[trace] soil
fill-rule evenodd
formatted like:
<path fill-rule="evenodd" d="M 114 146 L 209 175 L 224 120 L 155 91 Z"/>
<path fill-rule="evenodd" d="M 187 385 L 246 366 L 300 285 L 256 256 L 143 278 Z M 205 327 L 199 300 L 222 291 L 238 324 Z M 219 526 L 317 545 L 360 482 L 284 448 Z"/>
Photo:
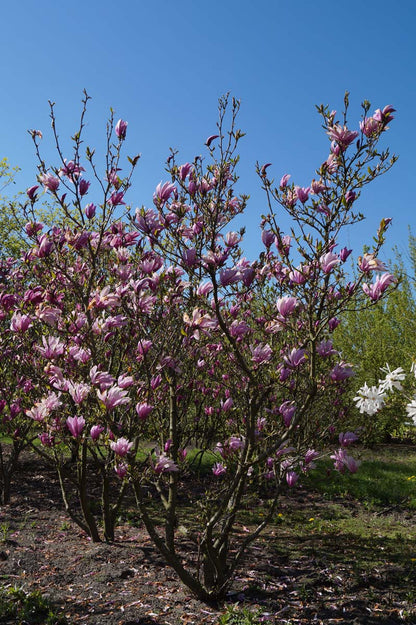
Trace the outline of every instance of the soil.
<path fill-rule="evenodd" d="M 388 624 L 416 623 L 415 599 L 416 563 L 408 566 L 387 556 L 383 566 L 366 570 L 358 569 L 354 561 L 354 549 L 366 549 L 366 544 L 345 543 L 345 537 L 285 538 L 283 526 L 273 527 L 253 545 L 233 585 L 233 592 L 223 605 L 209 606 L 197 600 L 181 584 L 172 570 L 166 566 L 141 526 L 128 523 L 117 526 L 115 543 L 93 543 L 66 516 L 60 497 L 59 485 L 53 470 L 32 457 L 26 455 L 21 462 L 10 504 L 0 509 L 0 574 L 2 587 L 17 586 L 27 591 L 39 590 L 52 601 L 55 611 L 66 616 L 70 624 L 103 625 L 183 625 L 216 624 L 229 605 L 238 604 L 260 614 L 260 622 L 288 624 L 324 623 L 351 624 Z M 299 492 L 282 498 L 282 510 L 291 510 L 307 505 L 312 511 L 325 503 L 319 495 Z M 409 523 L 407 511 L 398 511 L 404 522 Z M 36 472 L 30 470 L 34 461 L 38 464 Z M 358 502 L 349 502 L 350 506 L 360 506 Z"/>

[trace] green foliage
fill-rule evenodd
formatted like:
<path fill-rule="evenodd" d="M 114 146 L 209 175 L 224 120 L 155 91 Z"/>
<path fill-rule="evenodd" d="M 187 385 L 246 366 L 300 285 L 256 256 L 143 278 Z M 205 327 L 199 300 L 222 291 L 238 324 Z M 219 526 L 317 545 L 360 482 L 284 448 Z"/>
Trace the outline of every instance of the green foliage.
<path fill-rule="evenodd" d="M 27 593 L 22 588 L 13 587 L 0 589 L 0 618 L 2 623 L 12 623 L 15 625 L 65 625 L 68 623 L 66 618 L 57 614 L 54 610 L 49 600 L 38 591 Z"/>
<path fill-rule="evenodd" d="M 408 374 L 416 353 L 416 309 L 415 278 L 407 274 L 400 256 L 396 249 L 396 264 L 393 272 L 400 277 L 399 285 L 389 296 L 372 307 L 365 310 L 346 312 L 342 322 L 335 332 L 334 343 L 335 348 L 341 351 L 343 358 L 354 365 L 355 375 L 350 394 L 351 406 L 357 390 L 367 383 L 368 386 L 377 385 L 380 378 L 384 377 L 380 369 L 388 363 L 391 369 L 402 367 Z M 387 441 L 392 437 L 404 437 L 408 435 L 407 418 L 405 409 L 406 393 L 401 393 L 392 397 L 387 407 L 372 417 L 361 414 L 353 407 L 348 420 L 348 424 L 361 429 L 361 440 L 368 443 Z M 411 269 L 416 277 L 416 240 L 410 233 L 409 240 L 409 256 Z"/>
<path fill-rule="evenodd" d="M 257 625 L 261 622 L 258 619 L 259 613 L 255 614 L 251 612 L 246 608 L 239 609 L 238 604 L 228 607 L 227 610 L 219 619 L 218 625 Z"/>
<path fill-rule="evenodd" d="M 369 505 L 386 506 L 404 505 L 410 509 L 416 510 L 416 451 L 399 446 L 394 454 L 383 454 L 383 450 L 377 450 L 376 454 L 379 458 L 374 458 L 374 453 L 369 457 L 363 453 L 363 459 L 358 472 L 354 474 L 335 474 L 325 479 L 327 472 L 331 467 L 329 460 L 319 462 L 317 468 L 308 475 L 307 480 L 309 486 L 313 489 L 323 493 L 330 498 L 342 496 L 351 497 Z"/>

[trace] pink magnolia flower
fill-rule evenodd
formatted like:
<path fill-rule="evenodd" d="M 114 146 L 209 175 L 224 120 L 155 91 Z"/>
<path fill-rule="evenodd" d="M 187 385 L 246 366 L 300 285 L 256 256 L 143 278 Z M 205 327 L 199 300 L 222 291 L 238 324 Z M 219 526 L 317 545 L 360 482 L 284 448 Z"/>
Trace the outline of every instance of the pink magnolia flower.
<path fill-rule="evenodd" d="M 270 360 L 273 352 L 272 348 L 267 344 L 260 344 L 256 346 L 249 346 L 252 354 L 252 361 L 258 364 L 262 364 Z"/>
<path fill-rule="evenodd" d="M 98 424 L 93 426 L 92 426 L 90 430 L 90 435 L 92 439 L 94 442 L 98 440 L 101 434 L 104 430 L 105 429 L 102 425 Z"/>
<path fill-rule="evenodd" d="M 13 332 L 20 332 L 24 333 L 29 328 L 32 326 L 32 318 L 27 315 L 19 313 L 21 312 L 16 311 L 13 315 L 11 319 L 10 328 Z"/>
<path fill-rule="evenodd" d="M 127 455 L 131 450 L 133 446 L 133 442 L 130 442 L 127 438 L 122 437 L 116 440 L 118 441 L 111 441 L 110 446 L 111 450 L 118 456 L 123 457 Z"/>
<path fill-rule="evenodd" d="M 284 423 L 286 427 L 290 427 L 289 426 L 294 415 L 296 411 L 296 405 L 294 401 L 291 401 L 287 400 L 280 405 L 279 409 L 279 413 L 282 415 Z"/>
<path fill-rule="evenodd" d="M 377 301 L 391 284 L 397 283 L 397 279 L 393 275 L 388 273 L 384 273 L 381 277 L 377 276 L 375 283 L 369 285 L 365 282 L 362 286 L 363 291 L 365 292 L 372 301 Z"/>
<path fill-rule="evenodd" d="M 319 453 L 313 449 L 308 449 L 305 455 L 304 459 L 305 465 L 310 465 L 319 455 Z"/>
<path fill-rule="evenodd" d="M 218 477 L 225 474 L 227 469 L 227 467 L 223 464 L 219 462 L 218 462 L 213 465 L 212 470 L 213 474 L 217 477 Z"/>
<path fill-rule="evenodd" d="M 221 409 L 224 413 L 225 412 L 229 411 L 232 407 L 234 403 L 232 398 L 230 397 L 225 400 L 225 401 L 221 403 Z"/>
<path fill-rule="evenodd" d="M 296 308 L 298 304 L 298 300 L 294 297 L 289 296 L 285 296 L 277 299 L 276 306 L 278 311 L 280 315 L 284 318 L 288 317 Z"/>
<path fill-rule="evenodd" d="M 43 234 L 39 237 L 38 241 L 38 245 L 35 253 L 38 258 L 43 258 L 47 256 L 51 253 L 53 247 L 53 243 L 50 239 L 46 234 Z"/>
<path fill-rule="evenodd" d="M 113 376 L 107 372 L 99 371 L 98 367 L 95 364 L 90 371 L 90 378 L 93 385 L 99 386 L 101 391 L 110 388 L 114 384 L 115 380 Z"/>
<path fill-rule="evenodd" d="M 270 248 L 274 241 L 275 237 L 275 236 L 271 231 L 267 230 L 263 230 L 261 236 L 262 241 L 265 246 L 265 247 Z"/>
<path fill-rule="evenodd" d="M 176 190 L 175 184 L 167 182 L 163 184 L 160 182 L 157 186 L 153 198 L 155 203 L 161 202 L 164 203 L 167 201 Z"/>
<path fill-rule="evenodd" d="M 317 346 L 317 352 L 320 356 L 325 358 L 329 356 L 338 354 L 337 350 L 333 349 L 333 344 L 331 340 L 322 340 Z"/>
<path fill-rule="evenodd" d="M 91 183 L 83 179 L 81 179 L 79 183 L 78 189 L 81 196 L 83 196 L 87 194 Z"/>
<path fill-rule="evenodd" d="M 263 177 L 267 176 L 266 175 L 266 171 L 268 167 L 270 167 L 272 163 L 266 163 L 261 167 L 260 174 Z"/>
<path fill-rule="evenodd" d="M 294 471 L 288 471 L 286 474 L 286 481 L 289 487 L 293 487 L 296 483 L 297 482 L 299 477 L 297 473 Z"/>
<path fill-rule="evenodd" d="M 346 126 L 334 125 L 329 130 L 327 133 L 331 141 L 335 141 L 340 147 L 343 152 L 355 139 L 358 135 L 358 131 L 352 131 L 348 130 Z"/>
<path fill-rule="evenodd" d="M 158 474 L 169 472 L 175 472 L 179 471 L 179 469 L 172 459 L 171 459 L 164 453 L 160 453 L 160 451 L 157 447 L 155 450 L 156 461 L 154 464 L 151 459 L 151 463 L 155 472 Z"/>
<path fill-rule="evenodd" d="M 39 176 L 39 181 L 43 184 L 44 188 L 52 192 L 56 192 L 59 187 L 60 182 L 59 178 L 50 173 L 44 173 Z"/>
<path fill-rule="evenodd" d="M 52 360 L 55 359 L 64 354 L 65 347 L 58 337 L 48 336 L 49 337 L 42 336 L 43 347 L 39 345 L 35 345 L 35 348 L 44 358 Z"/>
<path fill-rule="evenodd" d="M 208 137 L 205 143 L 207 147 L 211 147 L 210 146 L 212 142 L 212 141 L 219 137 L 219 135 L 212 135 Z"/>
<path fill-rule="evenodd" d="M 308 200 L 310 189 L 309 187 L 305 188 L 296 186 L 295 189 L 297 197 L 303 205 Z"/>
<path fill-rule="evenodd" d="M 354 371 L 351 365 L 343 361 L 335 366 L 330 373 L 330 377 L 332 381 L 336 382 L 343 381 L 354 375 Z"/>
<path fill-rule="evenodd" d="M 121 119 L 117 122 L 115 129 L 116 136 L 123 141 L 126 137 L 126 133 L 128 124 L 129 123 Z"/>
<path fill-rule="evenodd" d="M 38 435 L 42 445 L 46 447 L 52 447 L 54 444 L 54 436 L 48 433 L 44 432 Z"/>
<path fill-rule="evenodd" d="M 138 416 L 140 420 L 146 420 L 149 415 L 153 409 L 153 406 L 145 402 L 143 403 L 137 403 L 135 409 Z"/>
<path fill-rule="evenodd" d="M 68 391 L 72 398 L 75 404 L 80 405 L 88 395 L 91 389 L 90 385 L 80 382 L 79 383 L 73 382 L 69 382 L 68 387 Z"/>
<path fill-rule="evenodd" d="M 85 425 L 85 419 L 81 416 L 76 416 L 72 417 L 68 417 L 66 420 L 67 427 L 74 438 L 78 438 L 81 434 Z"/>
<path fill-rule="evenodd" d="M 102 401 L 107 410 L 112 410 L 116 407 L 123 405 L 129 404 L 131 400 L 127 395 L 127 391 L 122 389 L 115 385 L 108 389 L 102 390 L 104 391 L 97 390 L 97 394 L 98 398 Z"/>
<path fill-rule="evenodd" d="M 337 255 L 332 252 L 328 252 L 320 257 L 320 262 L 322 270 L 327 274 L 330 273 L 333 268 L 340 263 L 340 259 Z"/>
<path fill-rule="evenodd" d="M 345 247 L 340 250 L 340 260 L 343 262 L 345 262 L 348 258 L 352 252 L 352 249 L 348 249 Z"/>
<path fill-rule="evenodd" d="M 126 463 L 122 462 L 120 463 L 118 463 L 114 468 L 117 475 L 120 479 L 123 479 L 127 474 L 128 470 L 128 466 Z"/>
<path fill-rule="evenodd" d="M 367 138 L 374 137 L 378 136 L 382 130 L 382 124 L 377 120 L 373 117 L 368 117 L 370 118 L 365 117 L 360 123 L 360 130 Z"/>
<path fill-rule="evenodd" d="M 291 368 L 295 368 L 301 365 L 307 358 L 307 354 L 305 349 L 299 349 L 293 348 L 288 355 L 284 357 L 284 361 L 287 366 Z"/>
<path fill-rule="evenodd" d="M 182 181 L 186 181 L 185 180 L 191 172 L 192 170 L 192 165 L 189 163 L 185 163 L 179 167 L 179 176 Z"/>
<path fill-rule="evenodd" d="M 124 199 L 124 193 L 120 191 L 114 191 L 108 200 L 108 203 L 112 206 L 123 205 L 125 204 Z"/>
<path fill-rule="evenodd" d="M 291 175 L 290 174 L 286 174 L 282 176 L 282 177 L 279 184 L 280 190 L 282 190 L 287 187 L 289 179 L 290 179 Z"/>
<path fill-rule="evenodd" d="M 84 210 L 85 214 L 88 219 L 92 219 L 95 215 L 96 213 L 96 209 L 97 207 L 92 203 L 90 203 L 86 205 Z"/>
<path fill-rule="evenodd" d="M 60 170 L 59 173 L 60 176 L 65 176 L 72 181 L 80 176 L 85 169 L 81 166 L 72 160 L 68 161 L 65 158 L 64 165 Z"/>
<path fill-rule="evenodd" d="M 341 448 L 329 457 L 334 460 L 334 468 L 341 473 L 344 473 L 347 468 L 351 473 L 357 472 L 360 463 L 350 456 L 348 456 L 345 450 Z"/>
<path fill-rule="evenodd" d="M 354 433 L 348 431 L 344 433 L 342 431 L 339 435 L 339 442 L 341 446 L 342 447 L 346 447 L 350 445 L 358 440 L 358 436 Z"/>
<path fill-rule="evenodd" d="M 338 318 L 334 317 L 329 320 L 328 325 L 329 329 L 331 332 L 336 329 L 336 327 L 340 324 L 340 320 Z"/>
<path fill-rule="evenodd" d="M 34 201 L 36 197 L 36 192 L 39 187 L 38 185 L 36 185 L 29 187 L 26 192 L 27 194 L 27 195 L 31 201 Z"/>
<path fill-rule="evenodd" d="M 384 128 L 388 122 L 392 121 L 395 118 L 391 115 L 397 109 L 394 109 L 392 105 L 388 105 L 383 108 L 383 110 L 377 109 L 373 115 L 373 119 L 374 119 L 382 124 L 384 130 Z"/>

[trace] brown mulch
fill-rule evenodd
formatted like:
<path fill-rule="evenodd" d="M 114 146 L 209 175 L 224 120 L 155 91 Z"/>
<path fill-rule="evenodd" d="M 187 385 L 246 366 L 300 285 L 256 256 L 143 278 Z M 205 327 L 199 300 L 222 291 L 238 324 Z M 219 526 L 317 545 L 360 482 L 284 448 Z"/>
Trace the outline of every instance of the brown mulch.
<path fill-rule="evenodd" d="M 66 616 L 70 624 L 105 625 L 183 625 L 216 624 L 228 605 L 239 603 L 260 615 L 261 622 L 289 624 L 323 623 L 385 625 L 416 622 L 415 605 L 416 565 L 404 571 L 403 563 L 386 560 L 384 565 L 368 571 L 357 571 L 353 558 L 339 557 L 343 552 L 343 538 L 319 543 L 319 537 L 301 538 L 295 546 L 284 537 L 284 528 L 274 527 L 251 548 L 242 571 L 238 574 L 227 602 L 221 606 L 209 606 L 197 600 L 181 585 L 173 571 L 165 565 L 140 524 L 125 523 L 117 527 L 115 543 L 93 543 L 66 517 L 60 498 L 59 487 L 54 472 L 36 459 L 37 467 L 36 475 L 30 469 L 33 458 L 25 458 L 15 481 L 11 504 L 0 508 L 0 574 L 2 587 L 18 586 L 27 591 L 39 590 L 53 602 L 55 609 Z M 283 498 L 282 509 L 307 505 L 313 510 L 324 504 L 317 494 L 300 495 Z M 366 546 L 356 544 L 358 550 Z"/>

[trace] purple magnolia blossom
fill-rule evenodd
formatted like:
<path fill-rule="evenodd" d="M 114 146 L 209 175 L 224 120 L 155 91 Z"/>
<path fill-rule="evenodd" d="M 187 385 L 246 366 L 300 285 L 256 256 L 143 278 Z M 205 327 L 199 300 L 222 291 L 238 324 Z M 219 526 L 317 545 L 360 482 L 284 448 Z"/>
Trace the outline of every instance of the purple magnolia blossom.
<path fill-rule="evenodd" d="M 85 425 L 85 421 L 84 417 L 80 416 L 75 416 L 73 417 L 68 417 L 66 420 L 66 424 L 70 432 L 74 438 L 78 438 L 82 433 L 83 429 Z"/>
<path fill-rule="evenodd" d="M 305 188 L 296 186 L 295 189 L 297 197 L 300 201 L 303 204 L 307 202 L 309 195 L 310 191 L 310 187 Z"/>
<path fill-rule="evenodd" d="M 346 362 L 341 362 L 334 367 L 330 373 L 330 377 L 332 381 L 336 382 L 343 381 L 354 375 L 354 371 L 351 364 L 345 363 Z"/>
<path fill-rule="evenodd" d="M 394 109 L 392 105 L 388 105 L 383 108 L 383 110 L 377 109 L 374 114 L 373 117 L 376 121 L 381 123 L 383 126 L 383 130 L 384 128 L 388 122 L 392 121 L 394 118 L 392 114 L 397 109 Z"/>
<path fill-rule="evenodd" d="M 275 237 L 275 236 L 271 231 L 267 230 L 263 230 L 261 236 L 262 241 L 265 246 L 265 247 L 270 248 L 274 241 Z"/>
<path fill-rule="evenodd" d="M 273 351 L 269 344 L 264 344 L 260 343 L 259 345 L 253 346 L 249 346 L 252 354 L 252 361 L 258 364 L 262 364 L 269 361 L 272 357 Z"/>
<path fill-rule="evenodd" d="M 101 434 L 104 430 L 105 429 L 102 425 L 98 424 L 93 426 L 92 426 L 90 430 L 90 435 L 92 439 L 94 442 L 98 440 Z"/>
<path fill-rule="evenodd" d="M 340 260 L 343 262 L 345 262 L 352 252 L 352 249 L 348 249 L 345 247 L 340 250 Z"/>
<path fill-rule="evenodd" d="M 157 186 L 155 192 L 153 196 L 154 201 L 156 204 L 159 202 L 165 203 L 171 196 L 176 190 L 175 184 L 167 182 L 163 184 L 160 182 Z"/>
<path fill-rule="evenodd" d="M 108 200 L 108 203 L 112 206 L 123 205 L 125 204 L 124 199 L 124 193 L 120 191 L 114 191 Z"/>
<path fill-rule="evenodd" d="M 297 473 L 294 471 L 288 471 L 286 474 L 286 481 L 289 487 L 293 487 L 296 483 L 297 482 L 299 477 Z"/>
<path fill-rule="evenodd" d="M 115 471 L 117 475 L 120 479 L 122 479 L 127 475 L 128 469 L 128 465 L 124 462 L 122 462 L 117 464 L 114 468 Z"/>
<path fill-rule="evenodd" d="M 356 131 L 352 131 L 348 130 L 346 126 L 334 125 L 329 129 L 328 134 L 329 138 L 337 144 L 343 152 L 355 139 L 359 133 Z"/>
<path fill-rule="evenodd" d="M 42 336 L 42 340 L 43 346 L 35 345 L 35 348 L 44 358 L 52 360 L 64 355 L 65 347 L 58 337 L 48 336 L 49 337 Z"/>
<path fill-rule="evenodd" d="M 307 354 L 306 350 L 302 348 L 300 349 L 293 348 L 288 355 L 284 357 L 284 361 L 287 366 L 292 369 L 296 368 L 302 364 L 307 358 Z"/>
<path fill-rule="evenodd" d="M 117 439 L 117 441 L 111 441 L 110 446 L 111 450 L 120 457 L 126 456 L 131 450 L 133 446 L 133 443 L 124 437 Z"/>
<path fill-rule="evenodd" d="M 115 127 L 115 131 L 116 135 L 120 140 L 124 140 L 126 137 L 126 133 L 128 124 L 129 123 L 123 120 L 121 118 L 117 123 Z"/>
<path fill-rule="evenodd" d="M 342 448 L 349 446 L 358 440 L 358 436 L 354 433 L 348 431 L 344 433 L 342 431 L 339 435 L 339 442 Z"/>
<path fill-rule="evenodd" d="M 27 194 L 27 195 L 31 201 L 34 201 L 36 197 L 36 192 L 39 187 L 38 185 L 36 185 L 29 187 L 26 192 Z"/>
<path fill-rule="evenodd" d="M 135 409 L 138 416 L 140 420 L 146 420 L 149 415 L 153 409 L 153 406 L 145 402 L 143 403 L 137 403 Z"/>
<path fill-rule="evenodd" d="M 110 388 L 114 384 L 115 380 L 112 375 L 105 371 L 99 371 L 98 367 L 95 364 L 90 371 L 90 378 L 93 385 L 99 386 L 101 391 Z"/>
<path fill-rule="evenodd" d="M 207 147 L 211 147 L 210 146 L 212 142 L 212 141 L 219 137 L 219 135 L 212 135 L 208 137 L 205 143 Z"/>
<path fill-rule="evenodd" d="M 36 256 L 39 258 L 43 258 L 47 256 L 51 253 L 53 246 L 53 241 L 45 234 L 44 234 L 39 237 L 38 242 L 38 246 L 36 252 Z"/>
<path fill-rule="evenodd" d="M 127 391 L 122 389 L 115 385 L 108 389 L 102 390 L 104 391 L 97 390 L 97 394 L 98 398 L 102 401 L 108 411 L 112 410 L 116 407 L 123 405 L 129 404 L 131 400 L 127 395 Z"/>
<path fill-rule="evenodd" d="M 268 167 L 270 167 L 272 163 L 266 163 L 261 167 L 260 174 L 263 177 L 267 176 L 266 175 L 266 171 Z"/>
<path fill-rule="evenodd" d="M 74 402 L 77 405 L 81 404 L 88 395 L 91 389 L 90 385 L 80 382 L 69 382 L 68 387 L 68 391 Z"/>
<path fill-rule="evenodd" d="M 294 297 L 289 296 L 285 296 L 278 299 L 276 303 L 276 306 L 280 315 L 284 318 L 288 317 L 296 308 L 298 304 L 298 300 Z"/>
<path fill-rule="evenodd" d="M 191 172 L 193 168 L 192 164 L 188 163 L 185 163 L 179 167 L 179 176 L 182 181 L 186 181 L 185 180 Z"/>
<path fill-rule="evenodd" d="M 158 474 L 170 472 L 175 472 L 179 471 L 179 469 L 173 460 L 168 457 L 165 453 L 160 453 L 160 450 L 156 447 L 155 452 L 156 460 L 154 464 L 151 459 L 151 464 L 153 467 L 154 471 Z"/>
<path fill-rule="evenodd" d="M 360 463 L 346 453 L 345 449 L 340 448 L 339 450 L 334 452 L 335 453 L 329 457 L 334 460 L 334 468 L 341 473 L 344 473 L 347 468 L 351 473 L 357 472 Z"/>
<path fill-rule="evenodd" d="M 279 184 L 280 190 L 282 190 L 287 187 L 289 179 L 290 179 L 291 175 L 290 174 L 286 174 L 282 176 L 282 177 Z"/>
<path fill-rule="evenodd" d="M 320 356 L 325 358 L 329 356 L 338 354 L 337 350 L 333 349 L 333 344 L 331 340 L 322 340 L 317 346 L 317 352 Z"/>
<path fill-rule="evenodd" d="M 48 433 L 44 432 L 38 435 L 42 445 L 46 447 L 52 447 L 54 444 L 54 436 Z"/>
<path fill-rule="evenodd" d="M 39 180 L 44 187 L 46 189 L 52 192 L 56 192 L 59 187 L 60 181 L 57 177 L 50 173 L 44 173 L 39 176 Z"/>
<path fill-rule="evenodd" d="M 25 314 L 21 314 L 18 310 L 13 315 L 11 319 L 10 328 L 14 332 L 20 332 L 24 333 L 29 328 L 32 326 L 32 321 L 31 317 Z"/>
<path fill-rule="evenodd" d="M 282 415 L 285 426 L 289 428 L 289 426 L 297 408 L 295 402 L 287 400 L 280 405 L 279 409 L 279 413 Z"/>
<path fill-rule="evenodd" d="M 320 262 L 322 270 L 327 274 L 337 265 L 340 263 L 340 258 L 335 254 L 331 252 L 328 252 L 320 257 Z"/>
<path fill-rule="evenodd" d="M 86 205 L 84 210 L 85 214 L 88 219 L 92 219 L 95 215 L 96 213 L 96 209 L 97 207 L 92 203 L 90 203 Z"/>
<path fill-rule="evenodd" d="M 305 465 L 309 465 L 313 464 L 313 462 L 319 455 L 319 453 L 313 449 L 308 449 L 305 455 L 304 459 Z M 309 468 L 313 468 L 315 467 L 311 467 Z"/>
<path fill-rule="evenodd" d="M 227 469 L 227 467 L 223 464 L 219 462 L 218 462 L 213 465 L 212 470 L 213 474 L 217 477 L 218 477 L 225 474 Z"/>
<path fill-rule="evenodd" d="M 83 196 L 87 194 L 91 183 L 83 179 L 81 179 L 79 183 L 78 189 L 81 196 Z"/>
<path fill-rule="evenodd" d="M 328 325 L 329 329 L 331 332 L 335 330 L 338 325 L 340 324 L 340 320 L 338 318 L 334 317 L 329 320 Z"/>
<path fill-rule="evenodd" d="M 381 277 L 377 276 L 375 283 L 369 285 L 365 282 L 362 286 L 363 291 L 365 292 L 372 301 L 376 301 L 380 299 L 382 295 L 390 285 L 397 282 L 397 278 L 391 274 L 385 272 Z"/>

